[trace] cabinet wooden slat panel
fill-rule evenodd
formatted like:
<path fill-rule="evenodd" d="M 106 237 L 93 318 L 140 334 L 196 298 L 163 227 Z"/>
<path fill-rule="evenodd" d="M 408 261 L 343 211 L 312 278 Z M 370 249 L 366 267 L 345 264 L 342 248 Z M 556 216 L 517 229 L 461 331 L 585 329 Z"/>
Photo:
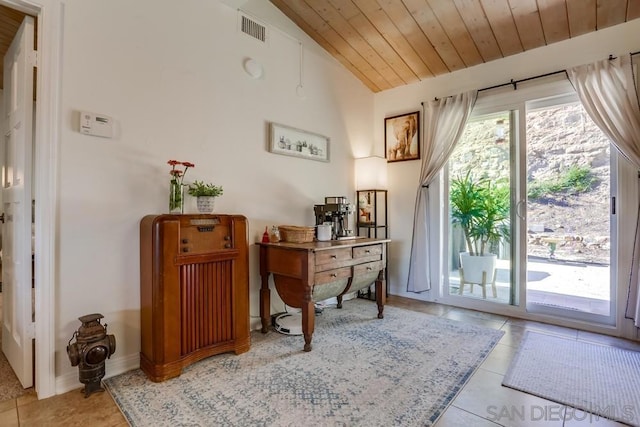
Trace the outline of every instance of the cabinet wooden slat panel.
<path fill-rule="evenodd" d="M 183 282 L 181 288 L 182 314 L 181 325 L 182 332 L 181 353 L 184 356 L 202 347 L 222 343 L 233 339 L 233 325 L 231 292 L 232 274 L 232 261 L 198 264 L 182 266 L 183 273 L 181 274 Z"/>

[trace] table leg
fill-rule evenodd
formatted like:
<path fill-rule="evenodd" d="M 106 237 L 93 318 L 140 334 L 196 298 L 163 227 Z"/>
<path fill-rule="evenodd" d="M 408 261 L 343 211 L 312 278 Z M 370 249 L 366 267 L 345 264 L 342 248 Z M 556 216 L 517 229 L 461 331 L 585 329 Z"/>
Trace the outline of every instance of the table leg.
<path fill-rule="evenodd" d="M 262 327 L 261 330 L 262 333 L 267 333 L 270 325 L 270 299 L 269 278 L 270 274 L 264 266 L 266 266 L 266 251 L 262 246 L 260 251 L 261 261 L 261 278 L 260 301 L 260 314 Z"/>
<path fill-rule="evenodd" d="M 375 291 L 376 295 L 376 300 L 378 308 L 378 318 L 383 320 L 384 316 L 383 312 L 384 306 L 386 302 L 386 288 L 385 271 L 384 269 L 380 271 L 378 278 L 375 283 L 376 289 Z"/>
<path fill-rule="evenodd" d="M 315 310 L 313 301 L 308 300 L 303 302 L 302 307 L 302 329 L 305 341 L 304 350 L 306 353 L 312 350 L 311 344 L 312 336 L 314 331 L 315 315 Z"/>
<path fill-rule="evenodd" d="M 261 330 L 262 333 L 267 333 L 269 329 L 270 323 L 270 291 L 267 287 L 267 289 L 262 288 L 260 292 L 260 314 L 262 327 Z"/>

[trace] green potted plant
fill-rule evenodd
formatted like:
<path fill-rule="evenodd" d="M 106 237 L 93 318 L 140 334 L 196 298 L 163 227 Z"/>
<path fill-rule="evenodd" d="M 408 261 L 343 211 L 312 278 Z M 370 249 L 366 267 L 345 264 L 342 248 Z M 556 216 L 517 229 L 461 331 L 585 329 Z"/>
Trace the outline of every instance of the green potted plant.
<path fill-rule="evenodd" d="M 504 241 L 508 242 L 510 235 L 509 221 L 510 209 L 510 190 L 506 183 L 501 181 L 493 182 L 487 178 L 475 180 L 470 172 L 463 176 L 459 176 L 451 180 L 450 203 L 453 223 L 459 225 L 463 232 L 466 244 L 467 252 L 460 253 L 460 292 L 465 282 L 483 285 L 483 295 L 486 295 L 484 285 L 491 283 L 495 294 L 495 279 L 497 255 L 490 250 L 496 250 L 499 244 Z"/>
<path fill-rule="evenodd" d="M 197 198 L 197 207 L 199 212 L 204 213 L 209 213 L 213 212 L 215 202 L 215 198 L 223 194 L 223 190 L 222 186 L 217 186 L 212 183 L 205 183 L 205 182 L 196 180 L 191 184 L 189 184 L 188 190 L 188 194 Z"/>

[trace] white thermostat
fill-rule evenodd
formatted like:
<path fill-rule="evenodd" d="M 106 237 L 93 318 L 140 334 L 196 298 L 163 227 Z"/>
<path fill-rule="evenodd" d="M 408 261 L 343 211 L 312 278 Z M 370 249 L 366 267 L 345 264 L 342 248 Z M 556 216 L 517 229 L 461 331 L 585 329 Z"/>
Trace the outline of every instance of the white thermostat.
<path fill-rule="evenodd" d="M 80 132 L 84 134 L 108 138 L 113 138 L 113 119 L 109 116 L 87 112 L 80 112 Z"/>

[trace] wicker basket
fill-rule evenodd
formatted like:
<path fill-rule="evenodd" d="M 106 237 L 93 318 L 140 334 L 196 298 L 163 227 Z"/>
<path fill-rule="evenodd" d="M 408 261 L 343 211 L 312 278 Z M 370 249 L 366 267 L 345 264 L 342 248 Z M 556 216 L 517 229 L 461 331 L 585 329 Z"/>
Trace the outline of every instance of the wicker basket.
<path fill-rule="evenodd" d="M 315 227 L 299 226 L 295 226 L 281 225 L 279 229 L 282 241 L 286 242 L 297 243 L 306 243 L 314 241 Z"/>

